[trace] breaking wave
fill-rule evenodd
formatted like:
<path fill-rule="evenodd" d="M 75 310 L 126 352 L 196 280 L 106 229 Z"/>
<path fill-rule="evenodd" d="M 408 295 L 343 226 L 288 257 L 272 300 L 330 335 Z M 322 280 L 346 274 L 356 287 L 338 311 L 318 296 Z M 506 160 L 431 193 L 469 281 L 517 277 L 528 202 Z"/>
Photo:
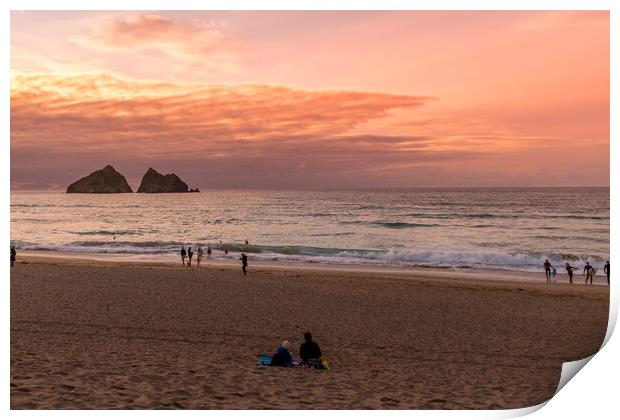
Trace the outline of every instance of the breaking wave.
<path fill-rule="evenodd" d="M 480 268 L 524 271 L 540 271 L 544 261 L 547 257 L 555 267 L 562 267 L 567 260 L 572 264 L 583 265 L 587 260 L 596 265 L 602 265 L 605 257 L 596 255 L 523 253 L 486 252 L 396 249 L 380 250 L 349 249 L 300 246 L 247 245 L 236 243 L 211 243 L 215 258 L 237 258 L 240 252 L 248 253 L 254 260 L 336 264 L 358 264 L 455 268 Z M 38 244 L 16 241 L 15 245 L 20 249 L 65 252 L 98 253 L 107 254 L 176 254 L 182 245 L 196 248 L 200 245 L 206 247 L 207 243 L 190 244 L 173 241 L 164 242 L 160 241 L 77 241 L 62 245 Z M 229 254 L 224 254 L 225 249 Z"/>

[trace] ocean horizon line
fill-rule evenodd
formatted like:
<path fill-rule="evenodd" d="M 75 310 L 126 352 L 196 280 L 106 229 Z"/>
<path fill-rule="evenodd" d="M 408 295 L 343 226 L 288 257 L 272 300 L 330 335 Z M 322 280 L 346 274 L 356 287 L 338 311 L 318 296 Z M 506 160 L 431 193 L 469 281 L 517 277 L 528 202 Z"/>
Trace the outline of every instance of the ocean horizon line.
<path fill-rule="evenodd" d="M 384 187 L 219 187 L 197 186 L 200 190 L 235 191 L 353 191 L 357 190 L 364 191 L 389 190 L 537 190 L 560 189 L 568 190 L 573 189 L 610 189 L 609 185 L 605 186 L 428 186 L 392 187 L 388 186 Z M 24 188 L 15 188 L 11 185 L 10 192 L 59 192 L 66 193 L 66 187 L 61 186 Z"/>

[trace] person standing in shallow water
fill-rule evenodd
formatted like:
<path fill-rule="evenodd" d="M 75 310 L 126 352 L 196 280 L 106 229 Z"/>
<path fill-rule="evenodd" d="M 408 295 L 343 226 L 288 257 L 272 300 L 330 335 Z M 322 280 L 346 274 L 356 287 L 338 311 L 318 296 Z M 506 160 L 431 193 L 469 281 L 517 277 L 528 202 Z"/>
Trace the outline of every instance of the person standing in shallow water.
<path fill-rule="evenodd" d="M 606 261 L 606 263 L 604 267 L 604 273 L 605 273 L 607 277 L 608 285 L 610 284 L 610 262 L 608 261 Z"/>
<path fill-rule="evenodd" d="M 244 253 L 242 253 L 240 258 L 239 258 L 242 262 L 242 270 L 244 275 L 247 275 L 247 260 L 248 262 L 247 255 Z"/>
<path fill-rule="evenodd" d="M 187 251 L 188 261 L 188 267 L 192 266 L 191 265 L 193 254 L 193 253 L 190 246 Z"/>
<path fill-rule="evenodd" d="M 212 250 L 210 246 L 210 243 L 207 248 L 207 258 L 209 258 L 211 256 Z"/>
<path fill-rule="evenodd" d="M 14 246 L 13 245 L 10 249 L 10 259 L 11 267 L 13 267 L 16 259 L 16 250 Z"/>
<path fill-rule="evenodd" d="M 573 270 L 577 269 L 577 267 L 573 267 L 567 262 L 565 266 L 565 268 L 569 276 L 570 285 L 571 284 L 573 284 Z"/>
<path fill-rule="evenodd" d="M 185 266 L 185 261 L 187 253 L 186 252 L 185 248 L 182 245 L 181 251 L 181 255 L 182 265 Z"/>
<path fill-rule="evenodd" d="M 546 281 L 549 282 L 550 282 L 552 269 L 553 268 L 551 264 L 548 259 L 546 259 L 543 265 L 544 269 L 545 269 Z"/>
<path fill-rule="evenodd" d="M 201 247 L 202 246 L 199 246 L 197 252 L 197 267 L 200 267 L 200 263 L 203 257 L 203 251 Z"/>
<path fill-rule="evenodd" d="M 586 262 L 586 264 L 584 267 L 583 271 L 586 276 L 585 282 L 586 286 L 588 283 L 588 279 L 590 280 L 590 284 L 592 285 L 593 279 L 595 272 L 594 268 L 588 263 L 590 262 Z"/>

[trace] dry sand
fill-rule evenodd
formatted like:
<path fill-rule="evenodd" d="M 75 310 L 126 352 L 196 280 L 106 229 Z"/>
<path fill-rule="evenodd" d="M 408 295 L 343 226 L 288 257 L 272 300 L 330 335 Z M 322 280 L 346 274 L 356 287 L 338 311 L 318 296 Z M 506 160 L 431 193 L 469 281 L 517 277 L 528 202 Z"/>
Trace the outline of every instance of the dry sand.
<path fill-rule="evenodd" d="M 424 274 L 299 269 L 295 267 L 253 267 L 246 278 L 238 268 L 223 265 L 197 269 L 162 264 L 31 258 L 11 269 L 11 408 L 208 408 L 231 409 L 258 408 L 344 409 L 383 408 L 521 408 L 549 400 L 558 385 L 562 362 L 580 359 L 595 353 L 603 342 L 608 320 L 609 290 L 606 286 L 554 285 L 476 280 Z M 271 352 L 285 339 L 290 340 L 296 354 L 305 330 L 312 331 L 330 365 L 330 371 L 255 367 L 258 353 Z"/>

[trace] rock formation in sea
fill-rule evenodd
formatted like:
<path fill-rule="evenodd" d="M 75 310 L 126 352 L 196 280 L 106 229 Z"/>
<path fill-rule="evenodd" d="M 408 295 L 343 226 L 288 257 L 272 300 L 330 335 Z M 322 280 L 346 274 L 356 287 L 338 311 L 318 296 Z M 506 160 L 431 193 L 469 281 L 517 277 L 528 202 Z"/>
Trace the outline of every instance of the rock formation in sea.
<path fill-rule="evenodd" d="M 96 171 L 85 177 L 78 180 L 67 187 L 67 193 L 132 193 L 133 191 L 127 182 L 125 177 L 114 169 L 111 165 L 107 165 L 103 169 Z"/>
<path fill-rule="evenodd" d="M 184 182 L 175 174 L 170 174 L 162 175 L 152 168 L 149 168 L 143 177 L 137 193 L 165 193 L 184 192 L 188 192 L 188 185 Z"/>

